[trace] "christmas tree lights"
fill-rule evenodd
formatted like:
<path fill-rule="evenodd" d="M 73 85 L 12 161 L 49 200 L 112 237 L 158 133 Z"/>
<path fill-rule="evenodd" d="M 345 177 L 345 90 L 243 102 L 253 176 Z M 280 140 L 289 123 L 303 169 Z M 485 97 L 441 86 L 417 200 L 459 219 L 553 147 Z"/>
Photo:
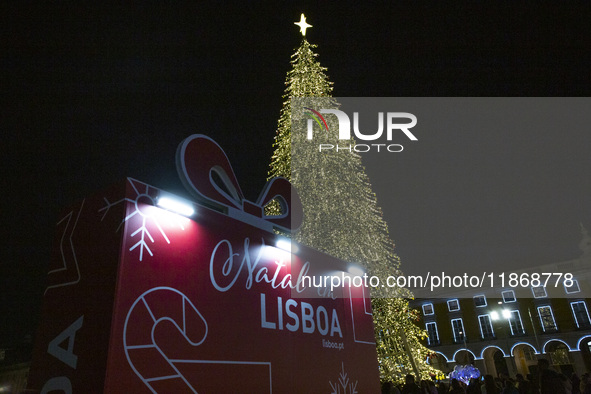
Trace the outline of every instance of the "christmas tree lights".
<path fill-rule="evenodd" d="M 389 236 L 387 227 L 359 155 L 355 152 L 341 151 L 319 152 L 304 148 L 305 133 L 292 133 L 292 127 L 303 130 L 310 117 L 305 112 L 292 110 L 292 99 L 302 97 L 306 103 L 322 102 L 322 108 L 327 108 L 327 99 L 332 97 L 333 87 L 326 74 L 326 68 L 321 66 L 313 49 L 317 47 L 303 38 L 300 46 L 292 56 L 292 68 L 287 74 L 283 106 L 280 113 L 269 174 L 269 178 L 280 176 L 289 179 L 298 191 L 305 210 L 305 219 L 301 229 L 291 236 L 297 241 L 346 261 L 354 262 L 364 267 L 369 274 L 384 278 L 390 275 L 401 276 L 399 259 L 394 250 L 394 244 Z M 429 366 L 425 361 L 432 352 L 421 343 L 427 335 L 425 330 L 419 328 L 416 323 L 419 318 L 418 312 L 409 308 L 408 299 L 413 296 L 408 290 L 400 289 L 390 289 L 390 294 L 372 293 L 372 302 L 378 358 L 382 380 L 401 382 L 406 374 L 412 373 L 424 379 L 434 375 L 442 376 L 441 372 Z M 337 140 L 335 133 L 320 133 L 315 134 L 315 143 L 347 143 Z M 265 212 L 272 215 L 280 213 L 279 204 L 270 204 Z M 339 126 L 330 123 L 332 117 L 327 117 L 327 129 L 337 130 Z M 301 23 L 302 35 L 308 26 L 302 13 Z M 333 99 L 328 99 L 332 107 L 337 109 L 338 103 Z"/>

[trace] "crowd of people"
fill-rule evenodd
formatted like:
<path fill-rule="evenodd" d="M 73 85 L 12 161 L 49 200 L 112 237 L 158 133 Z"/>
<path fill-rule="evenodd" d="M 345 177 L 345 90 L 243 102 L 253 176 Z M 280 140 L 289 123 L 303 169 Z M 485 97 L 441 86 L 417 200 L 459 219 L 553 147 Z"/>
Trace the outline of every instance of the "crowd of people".
<path fill-rule="evenodd" d="M 486 375 L 478 379 L 472 379 L 467 383 L 457 379 L 452 379 L 448 383 L 441 381 L 437 382 L 430 380 L 417 381 L 412 374 L 407 375 L 403 385 L 395 385 L 390 382 L 385 382 L 382 386 L 382 394 L 591 394 L 591 375 L 587 372 L 580 377 L 574 372 L 570 376 L 560 373 L 551 368 L 547 359 L 539 359 L 538 364 L 537 376 L 527 375 L 527 377 L 517 374 L 514 379 L 502 374 L 495 378 L 491 375 Z"/>

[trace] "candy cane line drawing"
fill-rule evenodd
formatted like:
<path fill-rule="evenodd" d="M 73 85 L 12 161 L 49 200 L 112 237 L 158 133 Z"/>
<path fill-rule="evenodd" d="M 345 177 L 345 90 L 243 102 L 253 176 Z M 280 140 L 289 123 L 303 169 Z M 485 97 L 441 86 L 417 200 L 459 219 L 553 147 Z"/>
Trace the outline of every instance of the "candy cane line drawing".
<path fill-rule="evenodd" d="M 164 353 L 155 341 L 154 334 L 155 329 L 160 322 L 167 321 L 172 323 L 192 346 L 197 346 L 204 342 L 207 335 L 207 323 L 201 314 L 186 296 L 178 290 L 168 287 L 156 287 L 145 292 L 139 297 L 135 301 L 129 311 L 125 321 L 123 337 L 125 351 L 128 362 L 134 371 L 152 392 L 156 393 L 155 389 L 150 385 L 151 381 L 171 379 L 180 379 L 184 381 L 187 386 L 192 392 L 197 393 L 196 391 Z M 176 373 L 172 375 L 158 376 L 150 376 L 148 371 L 144 371 L 140 372 L 133 363 L 130 352 L 140 349 L 156 349 L 161 356 Z M 150 335 L 151 343 L 147 343 L 139 345 L 128 345 L 128 340 L 127 333 L 131 315 L 136 307 L 143 308 L 148 312 L 153 322 Z M 183 316 L 183 321 L 178 323 L 158 310 L 159 305 L 152 304 L 151 308 L 145 298 L 147 295 L 156 292 L 171 292 L 175 293 L 181 297 Z M 202 338 L 198 338 L 194 341 L 186 335 L 187 326 L 186 322 L 187 314 L 187 303 L 192 309 L 205 326 L 205 332 Z M 166 308 L 166 303 L 162 305 Z"/>
<path fill-rule="evenodd" d="M 63 266 L 48 272 L 48 280 L 50 283 L 57 282 L 46 287 L 44 294 L 46 294 L 49 289 L 71 285 L 79 283 L 81 278 L 80 270 L 73 241 L 73 236 L 83 209 L 85 200 L 83 200 L 75 220 L 71 229 L 70 226 L 73 216 L 74 210 L 71 211 L 56 224 L 59 225 L 66 221 L 66 224 L 60 242 L 60 253 L 62 258 Z M 70 232 L 67 241 L 69 244 L 69 249 L 64 247 L 66 244 L 66 235 Z M 74 272 L 74 267 L 76 271 L 76 279 L 70 273 Z"/>
<path fill-rule="evenodd" d="M 196 347 L 202 344 L 208 336 L 208 326 L 206 320 L 191 301 L 180 291 L 170 287 L 155 287 L 145 292 L 137 298 L 130 308 L 125 321 L 123 333 L 124 348 L 129 365 L 142 381 L 153 393 L 157 393 L 151 382 L 176 379 L 181 379 L 192 393 L 199 393 L 178 369 L 175 364 L 184 363 L 193 364 L 197 363 L 206 364 L 244 364 L 268 366 L 269 374 L 269 393 L 272 393 L 271 362 L 217 360 L 181 359 L 170 359 L 156 342 L 154 335 L 156 327 L 163 322 L 171 322 L 190 345 Z M 155 349 L 159 357 L 168 364 L 174 373 L 156 376 L 151 376 L 150 371 L 146 370 L 140 371 L 141 366 L 136 366 L 132 360 L 131 352 Z M 136 308 L 143 308 L 149 315 L 153 323 L 150 334 L 150 342 L 134 345 L 129 345 L 128 328 L 133 326 L 135 321 L 130 318 L 134 311 L 139 312 Z M 182 321 L 176 321 L 171 317 L 166 315 L 167 309 L 170 305 L 170 301 L 158 303 L 154 302 L 149 303 L 146 298 L 149 294 L 152 300 L 164 297 L 176 297 L 182 304 Z M 194 327 L 195 324 L 202 325 L 203 335 L 197 338 L 190 338 L 187 332 L 189 327 Z"/>

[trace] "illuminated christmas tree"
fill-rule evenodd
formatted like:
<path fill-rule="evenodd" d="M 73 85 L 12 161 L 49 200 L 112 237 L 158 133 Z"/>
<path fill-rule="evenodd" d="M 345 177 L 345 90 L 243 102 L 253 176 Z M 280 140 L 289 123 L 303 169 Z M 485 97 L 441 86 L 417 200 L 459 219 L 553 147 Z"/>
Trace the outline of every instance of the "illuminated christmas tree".
<path fill-rule="evenodd" d="M 309 27 L 303 14 L 298 24 L 304 37 L 300 46 L 292 56 L 292 69 L 288 72 L 283 106 L 278 123 L 269 177 L 284 176 L 297 188 L 305 210 L 305 219 L 301 229 L 293 236 L 297 241 L 346 261 L 358 263 L 366 269 L 368 274 L 384 278 L 390 275 L 400 276 L 400 260 L 394 250 L 394 246 L 359 155 L 348 151 L 331 151 L 320 154 L 315 150 L 305 149 L 305 133 L 292 133 L 292 125 L 303 131 L 310 117 L 300 111 L 292 111 L 292 98 L 305 97 L 310 109 L 316 101 L 322 103 L 321 108 L 327 108 L 327 97 L 332 108 L 338 108 L 338 103 L 331 98 L 332 85 L 313 50 L 316 46 L 309 43 L 305 38 L 305 29 Z M 405 289 L 396 289 L 388 296 L 372 294 L 372 300 L 378 356 L 382 378 L 386 380 L 401 381 L 407 373 L 419 374 L 422 379 L 441 373 L 424 362 L 431 353 L 421 342 L 426 336 L 426 332 L 417 326 L 418 312 L 409 309 L 408 299 L 413 295 Z M 346 144 L 333 133 L 319 133 L 315 137 L 315 143 Z M 326 129 L 337 130 L 339 126 L 331 123 L 336 121 L 326 116 Z M 276 203 L 267 208 L 267 214 L 276 214 L 280 208 Z"/>

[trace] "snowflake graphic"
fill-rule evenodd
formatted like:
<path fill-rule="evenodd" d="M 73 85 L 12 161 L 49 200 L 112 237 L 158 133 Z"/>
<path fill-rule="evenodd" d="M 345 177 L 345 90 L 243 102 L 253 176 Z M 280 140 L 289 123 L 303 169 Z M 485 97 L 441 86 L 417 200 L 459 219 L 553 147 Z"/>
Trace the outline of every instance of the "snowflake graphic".
<path fill-rule="evenodd" d="M 336 382 L 328 381 L 332 389 L 331 394 L 358 394 L 357 387 L 358 383 L 357 379 L 353 384 L 353 381 L 349 379 L 348 375 L 345 371 L 344 366 L 344 361 L 342 364 L 342 371 L 340 372 L 338 381 Z"/>
<path fill-rule="evenodd" d="M 105 218 L 110 208 L 124 201 L 134 204 L 134 208 L 133 212 L 123 219 L 116 231 L 120 229 L 122 224 L 138 214 L 142 218 L 141 225 L 129 236 L 133 239 L 137 237 L 137 241 L 134 245 L 130 247 L 129 252 L 139 247 L 139 261 L 143 260 L 144 251 L 153 256 L 149 243 L 154 245 L 155 241 L 147 226 L 148 221 L 151 221 L 157 228 L 162 238 L 169 244 L 171 243 L 168 237 L 162 227 L 162 221 L 165 220 L 173 221 L 173 224 L 184 230 L 183 220 L 190 220 L 174 214 L 166 215 L 156 214 L 163 211 L 151 209 L 156 205 L 154 196 L 157 195 L 158 189 L 152 187 L 139 181 L 127 178 L 135 193 L 135 199 L 124 198 L 114 202 L 110 202 L 105 196 L 105 206 L 98 211 L 104 212 L 101 221 Z"/>

